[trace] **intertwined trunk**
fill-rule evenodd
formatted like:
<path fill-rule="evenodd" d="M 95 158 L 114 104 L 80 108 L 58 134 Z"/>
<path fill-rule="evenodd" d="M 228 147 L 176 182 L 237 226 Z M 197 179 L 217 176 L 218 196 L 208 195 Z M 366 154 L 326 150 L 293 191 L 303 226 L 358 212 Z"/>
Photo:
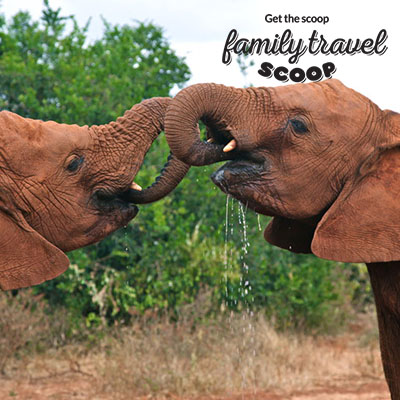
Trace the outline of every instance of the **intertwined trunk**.
<path fill-rule="evenodd" d="M 238 89 L 216 84 L 197 84 L 182 90 L 173 100 L 169 106 L 165 120 L 165 130 L 168 143 L 173 153 L 181 160 L 188 164 L 200 166 L 231 159 L 233 154 L 222 150 L 230 139 L 236 139 L 241 151 L 248 150 L 254 146 L 258 132 L 258 118 L 265 109 L 269 98 L 267 90 L 251 88 L 245 89 Z M 206 124 L 210 134 L 215 140 L 211 143 L 201 140 L 198 125 L 200 119 Z"/>
<path fill-rule="evenodd" d="M 106 156 L 105 164 L 108 176 L 110 171 L 114 170 L 119 174 L 128 174 L 134 177 L 142 164 L 145 156 L 151 145 L 164 128 L 164 117 L 171 100 L 170 98 L 153 98 L 144 101 L 134 106 L 114 122 L 104 125 L 90 127 L 99 143 L 99 147 L 104 153 L 115 152 L 114 156 Z M 154 202 L 169 194 L 179 183 L 187 173 L 189 166 L 174 157 L 170 156 L 160 175 L 152 185 L 141 191 L 131 189 L 127 195 L 126 199 L 137 204 Z"/>

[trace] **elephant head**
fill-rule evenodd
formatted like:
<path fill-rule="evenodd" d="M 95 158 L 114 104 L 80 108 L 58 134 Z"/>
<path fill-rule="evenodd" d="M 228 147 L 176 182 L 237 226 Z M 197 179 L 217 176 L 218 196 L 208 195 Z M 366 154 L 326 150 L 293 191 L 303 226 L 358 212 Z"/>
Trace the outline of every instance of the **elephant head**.
<path fill-rule="evenodd" d="M 318 83 L 298 84 L 272 88 L 256 88 L 238 89 L 215 84 L 200 84 L 186 88 L 176 96 L 169 108 L 165 120 L 165 128 L 167 139 L 173 153 L 184 162 L 193 165 L 203 165 L 229 159 L 212 177 L 216 185 L 257 212 L 274 217 L 264 232 L 265 239 L 273 244 L 295 252 L 312 252 L 320 257 L 339 261 L 358 262 L 379 262 L 400 260 L 399 234 L 400 230 L 400 188 L 400 116 L 390 111 L 383 111 L 365 97 L 334 79 Z M 208 142 L 201 142 L 195 125 L 200 118 L 208 127 Z"/>
<path fill-rule="evenodd" d="M 295 252 L 311 252 L 320 257 L 338 261 L 367 263 L 376 304 L 382 359 L 386 379 L 393 399 L 400 399 L 400 244 L 400 115 L 391 111 L 384 111 L 365 97 L 334 79 L 318 83 L 300 84 L 274 88 L 235 89 L 213 84 L 195 85 L 180 92 L 170 105 L 165 118 L 165 132 L 173 153 L 186 163 L 194 165 L 208 164 L 226 159 L 231 159 L 212 175 L 212 180 L 223 190 L 258 212 L 273 217 L 263 234 L 270 243 Z M 208 125 L 208 142 L 200 142 L 196 126 L 198 118 Z"/>
<path fill-rule="evenodd" d="M 171 99 L 165 98 L 153 98 L 136 105 L 115 121 L 103 126 L 80 126 L 26 119 L 7 111 L 0 112 L 0 258 L 0 286 L 3 290 L 33 285 L 55 277 L 68 267 L 68 259 L 64 252 L 94 243 L 126 224 L 136 216 L 138 209 L 133 203 L 142 203 L 154 201 L 168 194 L 185 175 L 188 166 L 175 159 L 170 160 L 161 179 L 148 189 L 138 192 L 138 186 L 133 181 L 151 144 L 163 128 L 164 113 Z"/>

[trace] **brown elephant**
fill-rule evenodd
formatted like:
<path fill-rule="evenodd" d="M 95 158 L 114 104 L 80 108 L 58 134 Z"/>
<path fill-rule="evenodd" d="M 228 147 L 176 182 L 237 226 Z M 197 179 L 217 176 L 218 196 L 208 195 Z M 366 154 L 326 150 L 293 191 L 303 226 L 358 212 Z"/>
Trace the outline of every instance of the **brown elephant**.
<path fill-rule="evenodd" d="M 1 141 L 0 150 L 0 288 L 11 289 L 34 285 L 53 278 L 65 271 L 69 264 L 66 252 L 98 241 L 117 229 L 125 225 L 136 216 L 138 209 L 133 203 L 144 203 L 154 201 L 166 195 L 176 186 L 186 173 L 188 166 L 172 158 L 165 168 L 167 174 L 152 186 L 140 192 L 133 181 L 151 144 L 163 128 L 163 120 L 170 98 L 153 98 L 136 105 L 116 121 L 106 125 L 89 127 L 26 119 L 7 111 L 0 112 Z M 173 177 L 168 178 L 169 167 L 174 171 Z"/>
<path fill-rule="evenodd" d="M 329 80 L 320 83 L 298 84 L 274 88 L 257 88 L 239 89 L 213 84 L 194 85 L 179 92 L 168 109 L 165 119 L 165 130 L 172 153 L 189 165 L 203 165 L 229 159 L 212 177 L 216 185 L 257 212 L 274 217 L 264 231 L 265 239 L 272 244 L 294 252 L 311 253 L 330 260 L 367 263 L 376 302 L 383 364 L 392 399 L 400 399 L 400 129 L 400 115 L 391 111 L 383 111 L 365 97 L 336 80 Z M 208 142 L 201 142 L 196 125 L 200 118 L 208 127 Z"/>

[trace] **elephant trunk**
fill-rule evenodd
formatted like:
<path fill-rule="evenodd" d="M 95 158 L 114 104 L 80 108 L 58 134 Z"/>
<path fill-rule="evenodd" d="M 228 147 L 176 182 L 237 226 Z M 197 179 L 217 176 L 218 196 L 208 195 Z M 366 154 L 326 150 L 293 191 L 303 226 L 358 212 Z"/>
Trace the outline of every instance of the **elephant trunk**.
<path fill-rule="evenodd" d="M 182 162 L 171 154 L 170 154 L 167 162 L 164 166 L 159 176 L 155 179 L 154 183 L 145 189 L 140 191 L 131 189 L 126 193 L 126 200 L 136 204 L 145 204 L 154 202 L 166 196 L 179 184 L 189 170 L 190 166 Z"/>
<path fill-rule="evenodd" d="M 196 84 L 185 89 L 178 93 L 169 106 L 165 121 L 165 131 L 168 143 L 173 154 L 178 158 L 188 164 L 197 166 L 206 165 L 232 158 L 232 153 L 223 151 L 224 146 L 234 137 L 235 125 L 238 119 L 237 110 L 240 101 L 245 93 L 244 89 L 238 89 L 216 84 Z M 210 143 L 201 140 L 198 125 L 200 119 L 206 124 L 214 143 Z"/>
<path fill-rule="evenodd" d="M 167 161 L 160 174 L 150 186 L 140 191 L 131 189 L 126 193 L 126 199 L 136 204 L 145 204 L 155 202 L 168 195 L 178 185 L 188 172 L 190 166 L 186 164 L 170 154 Z M 149 120 L 153 126 L 149 125 L 147 131 L 147 137 L 151 140 L 146 145 L 150 146 L 164 128 L 164 119 L 167 109 L 171 102 L 171 98 L 154 98 L 143 101 L 140 105 L 146 108 L 149 113 Z"/>
<path fill-rule="evenodd" d="M 113 136 L 118 141 L 119 151 L 123 153 L 121 158 L 118 163 L 120 165 L 121 159 L 123 164 L 128 165 L 133 165 L 133 179 L 143 162 L 145 156 L 151 145 L 164 128 L 164 118 L 167 108 L 171 102 L 171 98 L 164 98 L 159 97 L 145 100 L 140 103 L 135 105 L 122 116 L 115 121 L 109 124 L 97 127 L 97 131 L 102 130 L 104 134 L 103 137 Z M 131 189 L 125 192 L 125 200 L 138 204 L 150 203 L 158 200 L 169 194 L 180 182 L 183 179 L 190 167 L 181 161 L 171 155 L 169 158 L 160 175 L 151 186 L 140 191 Z"/>

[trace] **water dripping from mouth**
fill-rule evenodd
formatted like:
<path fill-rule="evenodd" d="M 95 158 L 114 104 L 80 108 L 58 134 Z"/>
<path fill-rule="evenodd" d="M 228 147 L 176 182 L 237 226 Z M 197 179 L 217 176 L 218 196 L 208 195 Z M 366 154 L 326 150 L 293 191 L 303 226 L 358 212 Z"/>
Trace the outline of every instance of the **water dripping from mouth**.
<path fill-rule="evenodd" d="M 229 294 L 228 291 L 228 270 L 229 266 L 228 261 L 228 247 L 229 225 L 229 205 L 230 197 L 228 194 L 226 197 L 226 202 L 225 223 L 225 228 L 224 249 L 224 273 L 225 295 L 225 302 L 227 303 Z M 229 304 L 224 305 L 229 306 Z"/>
<path fill-rule="evenodd" d="M 126 226 L 128 225 L 124 226 L 124 238 L 123 243 L 124 249 L 126 253 L 129 253 L 128 242 L 128 226 Z"/>
<path fill-rule="evenodd" d="M 237 354 L 239 365 L 242 365 L 242 379 L 241 386 L 243 391 L 248 391 L 253 383 L 248 375 L 246 371 L 254 371 L 255 341 L 254 314 L 252 310 L 252 304 L 255 298 L 251 296 L 252 289 L 249 266 L 247 259 L 250 247 L 248 235 L 249 232 L 246 218 L 247 208 L 246 206 L 238 202 L 228 195 L 226 199 L 225 221 L 224 234 L 224 273 L 223 278 L 225 286 L 225 308 L 228 312 L 228 323 L 233 334 L 240 334 L 242 338 L 241 343 L 237 348 Z M 234 272 L 234 266 L 239 264 L 240 272 L 239 285 L 237 295 L 232 296 L 230 278 Z M 241 312 L 240 321 L 240 332 L 235 332 L 238 321 L 233 310 L 237 310 Z M 246 361 L 247 365 L 243 365 Z"/>
<path fill-rule="evenodd" d="M 255 334 L 254 330 L 252 304 L 254 299 L 251 295 L 252 288 L 250 280 L 249 267 L 246 257 L 249 251 L 250 245 L 248 237 L 248 227 L 246 219 L 247 207 L 240 203 L 239 202 L 238 211 L 239 226 L 241 227 L 241 239 L 242 243 L 241 262 L 240 295 L 242 299 L 243 308 L 242 313 L 243 326 L 242 328 L 243 332 L 242 351 L 245 352 L 252 351 L 252 357 L 246 357 L 249 361 L 248 370 L 252 371 L 254 368 L 253 361 L 255 354 L 254 343 Z M 242 372 L 242 388 L 247 389 L 251 382 L 248 382 L 248 377 Z"/>
<path fill-rule="evenodd" d="M 249 243 L 247 235 L 247 226 L 246 217 L 247 207 L 243 206 L 243 204 L 239 202 L 239 223 L 242 227 L 242 249 L 245 256 L 248 252 Z"/>

